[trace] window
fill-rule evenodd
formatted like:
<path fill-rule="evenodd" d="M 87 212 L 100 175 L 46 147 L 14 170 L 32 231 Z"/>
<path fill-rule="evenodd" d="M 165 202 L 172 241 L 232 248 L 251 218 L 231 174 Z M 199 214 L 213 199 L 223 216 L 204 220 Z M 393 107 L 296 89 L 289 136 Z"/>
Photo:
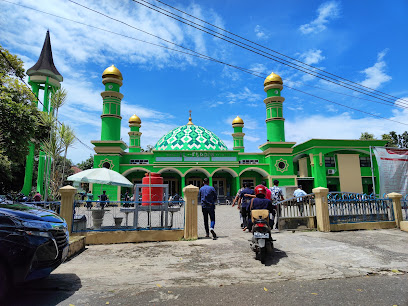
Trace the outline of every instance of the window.
<path fill-rule="evenodd" d="M 143 160 L 131 159 L 130 162 L 130 164 L 147 164 L 149 163 L 148 160 Z"/>
<path fill-rule="evenodd" d="M 328 167 L 336 167 L 335 161 L 335 157 L 334 156 L 332 157 L 325 157 L 325 166 Z"/>
<path fill-rule="evenodd" d="M 239 164 L 258 164 L 259 162 L 259 160 L 241 160 L 240 159 Z"/>
<path fill-rule="evenodd" d="M 360 167 L 371 167 L 371 164 L 370 157 L 366 157 L 366 156 L 364 157 L 360 157 Z"/>

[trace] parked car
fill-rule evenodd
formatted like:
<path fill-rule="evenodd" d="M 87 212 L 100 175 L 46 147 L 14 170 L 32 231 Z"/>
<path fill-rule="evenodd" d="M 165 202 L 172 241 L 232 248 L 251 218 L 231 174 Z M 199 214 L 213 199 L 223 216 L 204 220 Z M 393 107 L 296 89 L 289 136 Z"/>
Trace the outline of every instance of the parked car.
<path fill-rule="evenodd" d="M 0 202 L 0 298 L 4 296 L 10 287 L 16 284 L 46 277 L 64 261 L 68 255 L 69 241 L 69 234 L 65 220 L 51 211 L 40 208 L 36 206 L 4 200 Z"/>

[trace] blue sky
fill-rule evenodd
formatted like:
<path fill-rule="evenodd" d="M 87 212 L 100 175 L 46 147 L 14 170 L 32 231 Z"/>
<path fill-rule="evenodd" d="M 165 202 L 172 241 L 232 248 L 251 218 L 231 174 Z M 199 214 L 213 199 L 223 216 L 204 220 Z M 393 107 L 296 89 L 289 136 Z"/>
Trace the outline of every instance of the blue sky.
<path fill-rule="evenodd" d="M 142 146 L 154 145 L 161 136 L 172 129 L 188 122 L 188 110 L 192 110 L 193 122 L 214 132 L 232 149 L 231 122 L 238 115 L 244 119 L 245 145 L 247 152 L 259 152 L 258 146 L 266 141 L 264 93 L 262 79 L 216 63 L 150 45 L 61 19 L 1 1 L 0 24 L 0 43 L 24 60 L 26 69 L 31 67 L 38 59 L 47 29 L 50 30 L 55 65 L 65 79 L 62 85 L 68 92 L 68 102 L 61 108 L 59 118 L 73 127 L 78 138 L 90 145 L 90 141 L 100 139 L 102 100 L 100 93 L 103 89 L 101 75 L 105 68 L 113 64 L 121 70 L 124 79 L 121 91 L 124 95 L 122 103 L 122 139 L 128 143 L 128 120 L 134 112 L 142 119 Z M 169 0 L 167 3 L 193 15 L 274 50 L 353 81 L 398 97 L 408 99 L 408 84 L 406 80 L 408 36 L 408 2 L 402 0 L 386 1 L 305 1 L 298 0 L 272 1 L 211 0 L 191 2 Z M 80 1 L 85 5 L 158 36 L 228 63 L 268 74 L 273 71 L 282 77 L 284 84 L 339 103 L 408 124 L 406 109 L 358 99 L 369 97 L 323 81 L 213 37 L 145 8 L 133 1 Z M 314 138 L 355 139 L 363 132 L 368 131 L 378 137 L 392 130 L 399 132 L 408 130 L 408 126 L 377 118 L 285 88 L 281 93 L 286 99 L 284 106 L 286 141 L 301 142 Z M 30 7 L 136 38 L 175 48 L 166 43 L 76 5 L 68 1 L 49 1 L 8 0 Z M 92 152 L 77 142 L 67 155 L 75 162 L 85 160 Z M 348 94 L 352 97 L 325 91 L 317 87 Z"/>

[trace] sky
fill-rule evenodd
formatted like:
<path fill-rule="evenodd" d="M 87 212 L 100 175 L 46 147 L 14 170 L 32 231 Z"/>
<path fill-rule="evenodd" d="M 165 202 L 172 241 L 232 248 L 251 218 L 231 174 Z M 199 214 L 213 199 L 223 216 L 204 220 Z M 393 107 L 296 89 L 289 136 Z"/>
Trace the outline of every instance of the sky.
<path fill-rule="evenodd" d="M 266 142 L 264 78 L 272 72 L 279 74 L 285 84 L 281 95 L 285 98 L 283 113 L 285 120 L 286 141 L 300 143 L 312 138 L 335 139 L 358 139 L 362 132 L 370 132 L 380 139 L 382 134 L 394 131 L 400 133 L 408 129 L 408 110 L 395 104 L 408 103 L 397 98 L 408 100 L 407 64 L 408 34 L 408 2 L 404 0 L 384 1 L 371 0 L 351 1 L 316 1 L 312 0 L 260 1 L 229 0 L 183 1 L 164 0 L 167 4 L 263 46 L 323 70 L 365 86 L 394 96 L 390 104 L 373 103 L 374 98 L 325 81 L 207 34 L 143 6 L 136 2 L 126 0 L 76 1 L 113 18 L 106 17 L 66 0 L 0 0 L 0 44 L 23 60 L 25 69 L 32 67 L 39 57 L 47 29 L 49 29 L 55 65 L 64 78 L 62 85 L 68 92 L 67 102 L 59 111 L 59 120 L 71 126 L 80 140 L 92 147 L 91 140 L 100 140 L 103 86 L 101 76 L 106 67 L 114 64 L 123 74 L 122 124 L 121 133 L 122 140 L 128 143 L 128 120 L 134 113 L 142 119 L 141 147 L 155 144 L 159 138 L 172 129 L 187 123 L 190 109 L 194 124 L 205 127 L 220 137 L 228 148 L 232 149 L 232 120 L 238 115 L 244 120 L 245 152 L 260 152 L 258 146 Z M 182 50 L 171 42 L 224 62 L 255 71 L 264 76 L 258 77 L 218 63 L 135 40 L 143 40 L 173 49 Z M 68 152 L 68 156 L 75 164 L 85 160 L 94 152 L 77 141 Z M 181 15 L 158 2 L 147 0 L 154 4 Z M 307 92 L 312 96 L 285 87 L 285 85 Z M 328 102 L 328 99 L 352 108 Z M 395 121 L 370 116 L 369 113 Z M 27 7 L 43 11 L 49 14 L 31 10 Z M 81 23 L 76 23 L 59 17 L 67 18 Z"/>

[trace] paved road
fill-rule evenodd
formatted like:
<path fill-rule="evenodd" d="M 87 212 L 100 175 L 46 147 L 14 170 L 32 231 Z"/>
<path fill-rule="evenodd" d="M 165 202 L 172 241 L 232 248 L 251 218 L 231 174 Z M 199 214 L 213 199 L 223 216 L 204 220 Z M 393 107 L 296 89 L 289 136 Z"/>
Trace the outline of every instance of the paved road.
<path fill-rule="evenodd" d="M 270 300 L 272 288 L 276 302 L 291 304 L 302 302 L 305 306 L 317 303 L 324 304 L 323 298 L 340 305 L 342 295 L 349 304 L 372 305 L 408 305 L 407 293 L 408 251 L 408 233 L 396 230 L 357 231 L 333 233 L 307 232 L 287 232 L 275 233 L 275 256 L 270 258 L 264 265 L 254 259 L 248 240 L 251 236 L 240 229 L 237 211 L 229 206 L 217 207 L 216 229 L 220 238 L 216 240 L 204 239 L 193 241 L 89 246 L 86 251 L 57 268 L 50 278 L 18 289 L 12 298 L 13 303 L 19 305 L 100 305 L 108 302 L 112 305 L 139 305 L 168 303 L 174 305 L 215 304 L 219 301 L 231 301 L 234 305 L 257 304 L 251 297 Z M 204 235 L 201 224 L 199 234 Z M 378 275 L 367 279 L 366 275 Z M 176 304 L 171 302 L 177 296 Z M 369 291 L 370 286 L 377 289 Z"/>

